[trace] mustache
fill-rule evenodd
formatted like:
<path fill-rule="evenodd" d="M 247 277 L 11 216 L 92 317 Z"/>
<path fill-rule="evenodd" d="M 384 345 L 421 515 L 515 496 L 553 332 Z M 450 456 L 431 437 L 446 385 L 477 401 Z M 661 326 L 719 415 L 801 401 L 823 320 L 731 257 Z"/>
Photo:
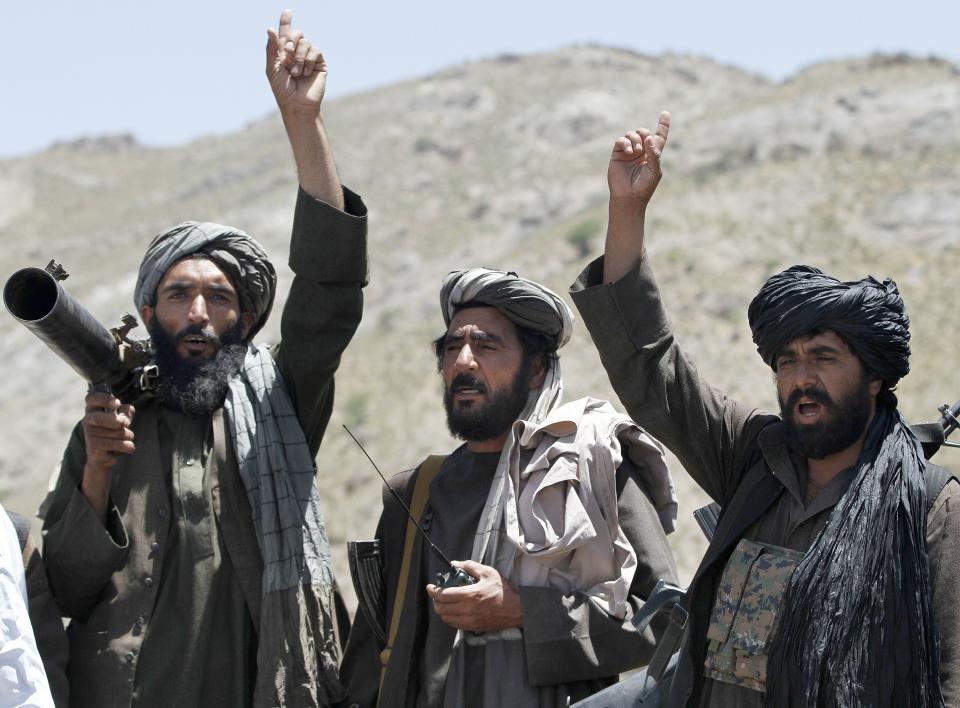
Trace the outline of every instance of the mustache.
<path fill-rule="evenodd" d="M 801 398 L 805 398 L 827 407 L 834 405 L 834 402 L 827 392 L 819 388 L 813 387 L 809 387 L 802 389 L 797 389 L 791 392 L 786 401 L 786 409 L 793 409 Z"/>
<path fill-rule="evenodd" d="M 455 392 L 465 388 L 473 388 L 482 393 L 486 393 L 486 387 L 480 380 L 473 375 L 468 373 L 460 373 L 454 377 L 449 387 L 449 392 Z"/>

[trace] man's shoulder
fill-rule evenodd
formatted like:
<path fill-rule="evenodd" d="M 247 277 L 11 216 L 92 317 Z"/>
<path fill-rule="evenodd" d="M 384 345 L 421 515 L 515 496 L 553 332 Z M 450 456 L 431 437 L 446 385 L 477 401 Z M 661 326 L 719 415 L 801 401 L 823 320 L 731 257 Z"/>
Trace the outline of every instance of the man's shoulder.
<path fill-rule="evenodd" d="M 412 492 L 412 487 L 422 469 L 429 465 L 435 469 L 430 470 L 432 474 L 436 474 L 442 465 L 449 459 L 453 458 L 459 449 L 447 454 L 433 454 L 429 455 L 412 467 L 405 469 L 390 476 L 387 481 L 388 486 L 402 494 L 408 491 Z M 389 491 L 385 489 L 384 492 L 387 496 Z"/>
<path fill-rule="evenodd" d="M 954 496 L 960 493 L 960 481 L 954 473 L 928 460 L 925 459 L 924 472 L 927 500 L 927 509 L 928 513 L 933 509 L 938 499 L 944 494 Z"/>

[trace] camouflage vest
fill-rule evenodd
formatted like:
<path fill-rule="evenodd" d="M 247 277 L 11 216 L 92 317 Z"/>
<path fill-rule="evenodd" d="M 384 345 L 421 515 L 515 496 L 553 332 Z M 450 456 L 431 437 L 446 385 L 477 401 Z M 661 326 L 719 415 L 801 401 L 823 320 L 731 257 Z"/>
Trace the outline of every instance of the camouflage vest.
<path fill-rule="evenodd" d="M 802 552 L 762 543 L 741 539 L 725 566 L 712 612 L 707 636 L 708 648 L 703 674 L 708 678 L 763 692 L 765 688 L 768 649 L 778 620 L 782 597 L 797 564 L 804 556 Z"/>

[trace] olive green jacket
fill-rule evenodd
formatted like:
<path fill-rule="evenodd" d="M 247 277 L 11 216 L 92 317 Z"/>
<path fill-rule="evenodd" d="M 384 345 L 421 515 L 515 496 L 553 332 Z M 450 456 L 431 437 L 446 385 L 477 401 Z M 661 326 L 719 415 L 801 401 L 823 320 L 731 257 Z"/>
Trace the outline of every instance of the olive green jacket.
<path fill-rule="evenodd" d="M 72 705 L 106 708 L 130 706 L 141 646 L 152 625 L 165 620 L 153 614 L 160 576 L 172 505 L 159 454 L 156 404 L 148 400 L 138 405 L 133 427 L 138 447 L 132 455 L 121 457 L 113 471 L 106 525 L 95 513 L 79 489 L 86 457 L 82 427 L 74 429 L 45 517 L 44 556 L 53 594 L 63 615 L 72 619 L 68 632 L 70 647 L 68 670 Z M 312 452 L 315 456 L 332 411 L 334 389 L 333 376 L 341 355 L 359 324 L 362 308 L 362 286 L 366 283 L 365 208 L 360 198 L 345 189 L 346 209 L 344 213 L 299 191 L 288 263 L 295 275 L 281 321 L 282 344 L 275 358 Z M 249 506 L 221 409 L 214 414 L 213 512 L 255 627 L 259 626 L 262 562 Z M 169 665 L 176 666 L 178 656 L 168 656 Z M 163 696 L 149 699 L 162 706 Z"/>

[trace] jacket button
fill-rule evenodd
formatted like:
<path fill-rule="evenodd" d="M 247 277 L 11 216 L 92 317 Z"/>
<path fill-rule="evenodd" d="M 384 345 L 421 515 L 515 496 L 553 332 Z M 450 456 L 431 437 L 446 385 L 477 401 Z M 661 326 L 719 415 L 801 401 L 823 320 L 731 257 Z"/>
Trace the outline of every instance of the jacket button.
<path fill-rule="evenodd" d="M 135 655 L 133 652 L 128 652 L 125 657 L 125 659 L 127 663 L 131 663 L 134 661 Z"/>
<path fill-rule="evenodd" d="M 149 587 L 153 586 L 153 578 L 149 576 L 148 576 L 144 578 L 143 582 L 144 586 Z"/>
<path fill-rule="evenodd" d="M 191 458 L 189 458 L 185 461 L 185 465 L 190 466 L 191 466 L 194 464 L 194 460 Z"/>
<path fill-rule="evenodd" d="M 150 547 L 151 552 L 154 553 L 158 553 L 160 549 L 160 544 L 157 542 L 153 542 Z"/>
<path fill-rule="evenodd" d="M 167 514 L 167 510 L 163 507 L 159 507 L 157 512 L 160 518 L 162 519 L 166 518 Z"/>

